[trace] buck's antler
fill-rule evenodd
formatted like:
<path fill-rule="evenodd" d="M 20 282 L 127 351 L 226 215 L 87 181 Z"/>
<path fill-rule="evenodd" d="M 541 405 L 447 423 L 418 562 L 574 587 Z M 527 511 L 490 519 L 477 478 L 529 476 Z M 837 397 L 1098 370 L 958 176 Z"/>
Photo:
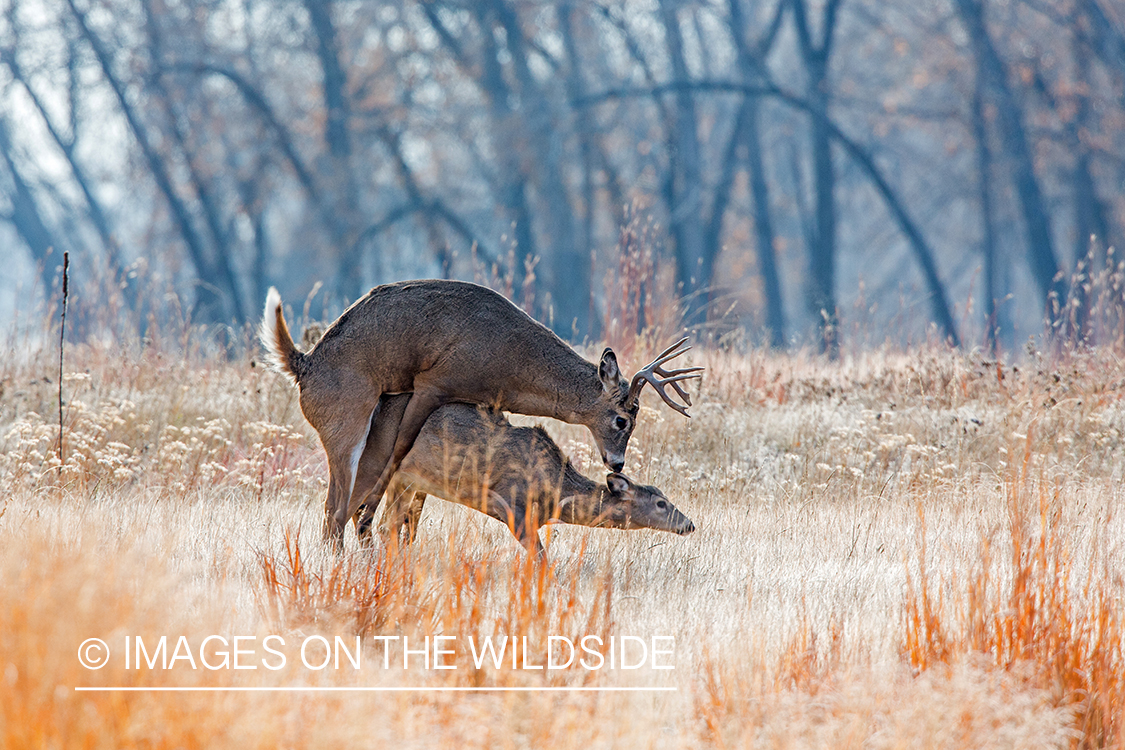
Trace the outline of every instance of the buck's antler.
<path fill-rule="evenodd" d="M 704 367 L 693 367 L 666 371 L 661 367 L 664 363 L 690 350 L 691 346 L 683 347 L 689 338 L 684 337 L 661 353 L 654 361 L 644 367 L 634 375 L 631 381 L 626 403 L 634 404 L 639 397 L 641 391 L 646 383 L 650 383 L 666 403 L 676 411 L 689 418 L 686 407 L 692 405 L 690 396 L 679 383 L 685 380 L 701 378 L 700 372 Z M 684 401 L 686 406 L 672 400 L 665 389 L 670 384 Z"/>

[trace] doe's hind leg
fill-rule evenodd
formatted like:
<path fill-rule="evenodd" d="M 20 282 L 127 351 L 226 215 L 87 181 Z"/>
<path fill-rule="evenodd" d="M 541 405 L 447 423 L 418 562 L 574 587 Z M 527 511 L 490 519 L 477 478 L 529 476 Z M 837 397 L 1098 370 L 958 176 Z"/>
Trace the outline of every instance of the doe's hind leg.
<path fill-rule="evenodd" d="M 412 544 L 416 537 L 419 519 L 427 497 L 426 493 L 407 488 L 396 478 L 388 491 L 388 500 L 379 528 L 379 534 L 385 546 L 397 541 L 407 544 Z"/>
<path fill-rule="evenodd" d="M 528 517 L 526 502 L 510 502 L 494 490 L 489 490 L 485 503 L 484 513 L 502 522 L 530 554 L 534 554 L 541 560 L 546 560 L 546 553 L 538 535 L 538 526 L 536 519 Z"/>

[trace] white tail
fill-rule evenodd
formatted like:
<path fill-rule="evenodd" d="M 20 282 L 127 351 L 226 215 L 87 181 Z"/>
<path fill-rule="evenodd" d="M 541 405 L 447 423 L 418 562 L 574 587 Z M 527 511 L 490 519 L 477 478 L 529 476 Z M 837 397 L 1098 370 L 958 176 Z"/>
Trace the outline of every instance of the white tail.
<path fill-rule="evenodd" d="M 262 323 L 259 328 L 259 338 L 267 353 L 267 360 L 272 368 L 288 377 L 294 384 L 298 384 L 298 372 L 296 363 L 303 359 L 303 355 L 295 346 L 283 315 L 281 296 L 275 287 L 270 287 L 267 293 Z"/>

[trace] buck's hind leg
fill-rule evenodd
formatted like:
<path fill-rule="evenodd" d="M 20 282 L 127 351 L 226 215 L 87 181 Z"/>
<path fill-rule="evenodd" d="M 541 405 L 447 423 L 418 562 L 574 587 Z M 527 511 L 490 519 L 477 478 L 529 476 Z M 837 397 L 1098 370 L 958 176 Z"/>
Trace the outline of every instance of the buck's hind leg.
<path fill-rule="evenodd" d="M 406 455 L 412 447 L 426 420 L 445 400 L 444 394 L 438 391 L 418 389 L 409 398 L 398 428 L 391 459 L 382 470 L 378 480 L 368 492 L 379 498 L 386 490 Z M 357 512 L 363 499 L 353 493 L 350 502 L 343 506 L 337 506 L 335 518 L 336 524 L 342 528 Z"/>
<path fill-rule="evenodd" d="M 338 508 L 346 507 L 353 488 L 360 459 L 366 439 L 370 417 L 353 420 L 348 425 L 342 425 L 334 436 L 332 442 L 325 441 L 325 449 L 328 456 L 329 476 L 328 496 L 326 501 L 325 538 L 332 542 L 338 550 L 342 550 L 345 525 L 338 523 Z"/>
<path fill-rule="evenodd" d="M 345 524 L 339 522 L 340 508 L 347 508 L 354 486 L 361 458 L 366 445 L 372 418 L 378 404 L 378 394 L 369 392 L 364 396 L 364 389 L 353 389 L 347 399 L 325 400 L 319 403 L 302 393 L 302 410 L 318 433 L 327 456 L 329 476 L 324 535 L 338 550 L 342 550 Z"/>

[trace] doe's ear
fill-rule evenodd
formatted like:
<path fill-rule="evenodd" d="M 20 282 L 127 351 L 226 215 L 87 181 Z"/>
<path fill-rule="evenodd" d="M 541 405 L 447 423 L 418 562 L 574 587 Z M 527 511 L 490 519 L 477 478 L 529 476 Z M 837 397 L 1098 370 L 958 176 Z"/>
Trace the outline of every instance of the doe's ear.
<path fill-rule="evenodd" d="M 599 377 L 605 391 L 611 392 L 619 388 L 622 377 L 615 354 L 610 348 L 606 348 L 603 352 L 599 366 Z"/>
<path fill-rule="evenodd" d="M 611 492 L 617 495 L 625 494 L 629 489 L 631 485 L 631 481 L 624 475 L 616 472 L 608 473 L 606 480 L 607 485 Z"/>
<path fill-rule="evenodd" d="M 567 496 L 559 502 L 555 516 L 547 520 L 547 523 L 565 523 L 564 519 L 571 519 L 575 514 L 575 509 L 578 505 L 579 496 Z"/>

